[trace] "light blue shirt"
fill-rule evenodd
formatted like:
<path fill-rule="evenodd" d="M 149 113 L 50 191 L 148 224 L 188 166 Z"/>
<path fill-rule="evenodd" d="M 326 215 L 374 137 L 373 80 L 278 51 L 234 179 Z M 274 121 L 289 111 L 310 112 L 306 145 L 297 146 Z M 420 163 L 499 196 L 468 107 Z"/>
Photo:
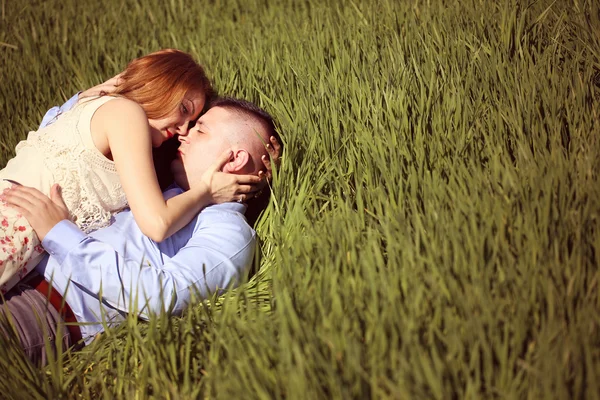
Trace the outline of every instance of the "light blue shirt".
<path fill-rule="evenodd" d="M 125 313 L 135 313 L 141 318 L 147 319 L 151 315 L 165 310 L 175 315 L 180 314 L 191 301 L 208 297 L 212 294 L 236 285 L 246 277 L 252 262 L 256 243 L 256 232 L 249 226 L 244 216 L 246 206 L 238 203 L 225 203 L 206 207 L 185 227 L 160 243 L 156 243 L 144 235 L 138 227 L 130 210 L 126 210 L 116 214 L 112 225 L 87 235 L 71 222 L 64 220 L 55 225 L 45 237 L 41 244 L 49 253 L 36 268 L 64 298 L 81 324 L 82 337 L 88 342 L 94 335 L 103 330 L 102 321 L 109 325 L 122 321 Z M 173 186 L 164 192 L 165 200 L 183 192 L 180 187 Z M 51 119 L 59 116 L 66 108 L 57 112 Z"/>
<path fill-rule="evenodd" d="M 79 92 L 73 96 L 68 100 L 61 106 L 56 106 L 47 111 L 43 118 L 41 123 L 40 128 L 44 127 L 56 121 L 56 120 L 62 113 L 67 111 L 71 109 L 77 102 L 79 98 L 80 92 Z"/>

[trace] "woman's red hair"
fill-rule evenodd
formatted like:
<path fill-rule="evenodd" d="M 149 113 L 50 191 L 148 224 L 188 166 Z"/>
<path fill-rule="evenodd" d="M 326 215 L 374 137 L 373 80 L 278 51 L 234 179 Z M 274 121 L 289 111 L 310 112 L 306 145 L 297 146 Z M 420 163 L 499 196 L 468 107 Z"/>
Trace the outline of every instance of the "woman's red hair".
<path fill-rule="evenodd" d="M 206 104 L 213 95 L 212 86 L 203 69 L 189 54 L 175 49 L 165 49 L 137 58 L 130 62 L 119 78 L 119 83 L 114 94 L 119 95 L 134 101 L 141 105 L 149 119 L 158 119 L 163 118 L 175 110 L 180 105 L 186 94 L 190 91 L 198 91 L 204 94 Z"/>

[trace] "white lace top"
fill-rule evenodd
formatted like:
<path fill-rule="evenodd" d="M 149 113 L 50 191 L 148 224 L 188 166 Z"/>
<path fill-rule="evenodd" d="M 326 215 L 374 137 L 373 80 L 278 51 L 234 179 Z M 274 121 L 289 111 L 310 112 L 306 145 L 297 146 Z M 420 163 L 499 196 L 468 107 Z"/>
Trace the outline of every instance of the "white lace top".
<path fill-rule="evenodd" d="M 74 221 L 84 232 L 90 232 L 110 224 L 112 214 L 126 207 L 126 197 L 120 182 L 114 163 L 103 155 L 95 146 L 92 139 L 90 128 L 92 116 L 99 107 L 115 97 L 104 96 L 79 104 L 62 115 L 51 125 L 29 133 L 27 139 L 19 143 L 16 148 L 16 156 L 8 162 L 5 168 L 0 171 L 0 179 L 9 179 L 27 186 L 32 186 L 47 194 L 54 183 L 60 184 L 64 200 L 70 211 Z"/>

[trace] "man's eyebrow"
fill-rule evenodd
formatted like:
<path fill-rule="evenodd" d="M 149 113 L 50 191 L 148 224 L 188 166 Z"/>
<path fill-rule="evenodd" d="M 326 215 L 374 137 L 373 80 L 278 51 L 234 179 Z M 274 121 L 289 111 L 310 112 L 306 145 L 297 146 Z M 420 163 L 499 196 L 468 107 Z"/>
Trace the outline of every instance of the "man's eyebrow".
<path fill-rule="evenodd" d="M 196 123 L 196 124 L 199 129 L 208 130 L 208 127 L 206 123 L 199 119 Z"/>

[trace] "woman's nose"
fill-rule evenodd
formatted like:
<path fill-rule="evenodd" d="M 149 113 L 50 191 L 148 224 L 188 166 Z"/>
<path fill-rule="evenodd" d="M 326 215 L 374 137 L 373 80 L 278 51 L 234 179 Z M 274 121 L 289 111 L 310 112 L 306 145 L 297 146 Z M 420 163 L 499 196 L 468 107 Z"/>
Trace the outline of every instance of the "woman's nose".
<path fill-rule="evenodd" d="M 180 137 L 183 136 L 187 136 L 190 126 L 190 121 L 182 121 L 184 122 L 180 124 L 177 129 L 177 133 L 178 133 Z"/>

